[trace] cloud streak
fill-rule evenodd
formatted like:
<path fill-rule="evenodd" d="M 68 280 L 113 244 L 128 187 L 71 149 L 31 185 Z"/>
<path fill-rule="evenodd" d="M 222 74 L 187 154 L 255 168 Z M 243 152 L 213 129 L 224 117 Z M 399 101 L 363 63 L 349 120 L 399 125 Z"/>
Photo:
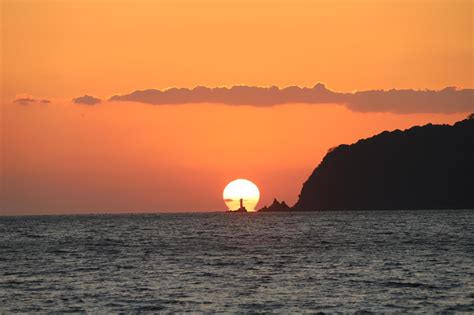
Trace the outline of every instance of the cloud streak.
<path fill-rule="evenodd" d="M 13 103 L 14 103 L 22 105 L 28 105 L 36 103 L 45 104 L 47 104 L 51 102 L 50 100 L 46 99 L 36 99 L 32 97 L 19 97 L 15 99 L 14 98 Z"/>
<path fill-rule="evenodd" d="M 211 88 L 200 86 L 192 89 L 182 88 L 173 88 L 165 90 L 150 89 L 144 90 L 138 90 L 128 94 L 112 96 L 108 101 L 127 101 L 144 103 L 156 105 L 166 105 L 200 103 L 215 103 L 236 106 L 247 105 L 261 107 L 298 103 L 303 104 L 324 104 L 331 103 L 344 105 L 352 111 L 361 112 L 421 113 L 445 113 L 468 112 L 474 111 L 474 89 L 458 89 L 451 87 L 440 90 L 415 90 L 411 89 L 397 90 L 372 90 L 347 93 L 328 90 L 325 85 L 319 83 L 311 88 L 292 86 L 281 89 L 275 86 L 269 87 L 240 86 Z"/>

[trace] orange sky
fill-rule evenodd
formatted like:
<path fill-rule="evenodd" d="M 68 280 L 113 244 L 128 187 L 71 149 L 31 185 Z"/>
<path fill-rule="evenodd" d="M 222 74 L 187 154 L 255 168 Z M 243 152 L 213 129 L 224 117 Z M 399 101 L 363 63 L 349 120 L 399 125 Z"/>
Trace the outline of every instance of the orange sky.
<path fill-rule="evenodd" d="M 203 104 L 160 106 L 132 103 L 104 103 L 94 106 L 71 104 L 71 98 L 87 94 L 105 98 L 139 89 L 177 87 L 247 85 L 311 86 L 320 81 L 339 91 L 400 88 L 439 89 L 449 86 L 472 89 L 472 20 L 473 6 L 471 1 L 324 1 L 283 0 L 276 1 L 107 1 L 1 1 L 1 63 L 2 201 L 0 214 L 223 210 L 222 189 L 234 178 L 249 178 L 260 187 L 263 206 L 276 197 L 294 204 L 302 184 L 330 147 L 373 135 L 378 132 L 430 122 L 451 123 L 464 117 L 467 113 L 447 114 L 420 114 L 356 113 L 338 105 L 286 105 L 264 108 Z M 11 102 L 20 95 L 52 100 L 50 104 L 19 105 Z"/>

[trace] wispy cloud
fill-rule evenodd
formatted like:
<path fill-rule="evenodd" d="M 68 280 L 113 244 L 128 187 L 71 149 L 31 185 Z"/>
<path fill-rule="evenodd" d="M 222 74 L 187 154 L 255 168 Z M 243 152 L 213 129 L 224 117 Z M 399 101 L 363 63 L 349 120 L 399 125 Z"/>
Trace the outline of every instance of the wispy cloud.
<path fill-rule="evenodd" d="M 83 96 L 77 97 L 72 100 L 75 104 L 94 105 L 101 103 L 101 99 L 89 95 L 85 95 Z"/>
<path fill-rule="evenodd" d="M 50 100 L 46 99 L 38 99 L 31 97 L 28 96 L 24 97 L 18 97 L 13 100 L 13 103 L 16 103 L 22 105 L 28 105 L 36 103 L 47 104 L 51 102 Z"/>
<path fill-rule="evenodd" d="M 474 89 L 458 89 L 451 87 L 440 90 L 415 90 L 411 89 L 397 90 L 373 90 L 353 92 L 348 93 L 332 91 L 323 84 L 319 83 L 311 88 L 292 86 L 281 89 L 277 87 L 234 86 L 230 88 L 223 87 L 213 88 L 199 86 L 193 89 L 181 88 L 173 88 L 165 90 L 150 89 L 144 90 L 138 90 L 128 94 L 112 96 L 108 101 L 128 101 L 159 105 L 187 104 L 192 103 L 217 103 L 237 106 L 246 105 L 262 107 L 293 103 L 314 104 L 324 104 L 328 103 L 343 104 L 353 111 L 362 112 L 422 113 L 449 113 L 474 111 Z"/>

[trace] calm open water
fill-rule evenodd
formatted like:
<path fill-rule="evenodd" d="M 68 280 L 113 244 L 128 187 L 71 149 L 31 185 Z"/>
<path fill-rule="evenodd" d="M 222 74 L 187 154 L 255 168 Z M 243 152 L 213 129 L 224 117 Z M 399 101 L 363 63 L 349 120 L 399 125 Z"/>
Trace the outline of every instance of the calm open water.
<path fill-rule="evenodd" d="M 187 214 L 113 215 L 14 217 L 0 217 L 0 312 L 154 312 L 165 311 L 246 312 L 293 312 L 298 311 L 349 312 L 354 311 L 395 312 L 474 311 L 474 211 L 401 211 L 227 214 L 223 213 Z"/>

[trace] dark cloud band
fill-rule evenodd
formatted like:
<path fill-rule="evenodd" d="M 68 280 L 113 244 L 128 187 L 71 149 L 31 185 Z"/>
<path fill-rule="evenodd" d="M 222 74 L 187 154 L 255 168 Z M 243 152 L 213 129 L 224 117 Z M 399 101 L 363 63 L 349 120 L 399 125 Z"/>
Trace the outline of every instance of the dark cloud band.
<path fill-rule="evenodd" d="M 415 90 L 411 89 L 399 90 L 373 90 L 350 93 L 337 92 L 327 89 L 323 84 L 319 83 L 311 88 L 292 86 L 281 89 L 277 87 L 264 87 L 242 86 L 211 88 L 200 86 L 193 89 L 179 88 L 173 88 L 165 90 L 150 89 L 144 90 L 138 90 L 128 94 L 112 96 L 109 101 L 128 101 L 159 105 L 187 104 L 192 103 L 217 103 L 237 106 L 246 105 L 262 107 L 293 103 L 314 104 L 323 104 L 328 103 L 343 104 L 353 111 L 364 112 L 420 113 L 445 113 L 468 112 L 474 111 L 474 89 L 458 89 L 450 87 L 438 91 L 430 90 Z"/>

